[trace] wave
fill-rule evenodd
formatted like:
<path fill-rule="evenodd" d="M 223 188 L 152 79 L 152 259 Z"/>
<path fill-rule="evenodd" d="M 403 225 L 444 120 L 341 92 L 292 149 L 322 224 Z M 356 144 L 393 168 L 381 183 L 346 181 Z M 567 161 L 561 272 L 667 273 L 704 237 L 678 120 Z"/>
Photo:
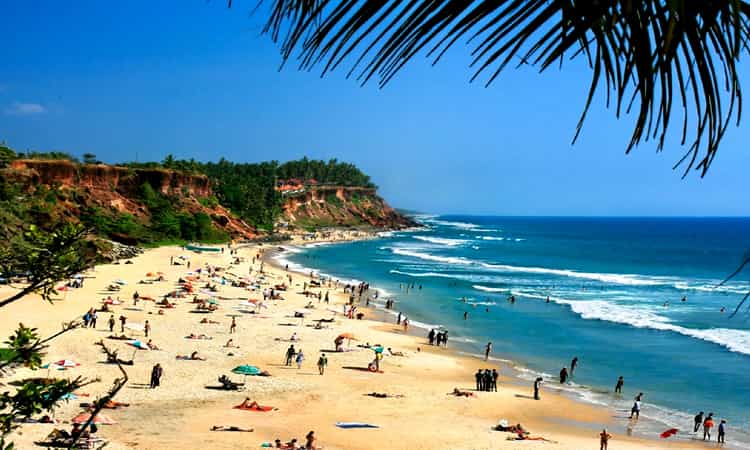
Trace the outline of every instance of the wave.
<path fill-rule="evenodd" d="M 720 345 L 733 352 L 750 355 L 750 331 L 724 328 L 715 328 L 701 329 L 689 328 L 671 323 L 670 319 L 659 315 L 642 306 L 634 307 L 616 304 L 601 300 L 590 300 L 586 301 L 562 299 L 558 297 L 550 296 L 550 301 L 569 306 L 571 310 L 584 319 L 605 321 L 623 324 L 638 328 L 646 328 L 663 331 L 669 331 Z M 522 291 L 511 291 L 512 295 L 543 300 L 548 296 Z"/>
<path fill-rule="evenodd" d="M 472 287 L 477 290 L 479 290 L 485 292 L 494 292 L 492 293 L 501 292 L 508 292 L 508 289 L 502 288 L 496 288 L 479 285 L 473 285 Z"/>
<path fill-rule="evenodd" d="M 480 239 L 488 241 L 502 241 L 506 239 L 505 237 L 486 236 L 480 236 Z"/>
<path fill-rule="evenodd" d="M 475 230 L 480 229 L 480 226 L 476 224 L 464 222 L 450 221 L 440 220 L 432 218 L 428 218 L 426 219 L 422 219 L 426 222 L 435 225 L 450 227 L 463 230 Z"/>
<path fill-rule="evenodd" d="M 459 246 L 470 242 L 469 240 L 461 239 L 442 238 L 426 236 L 417 235 L 412 238 L 419 240 L 436 244 L 452 247 Z"/>

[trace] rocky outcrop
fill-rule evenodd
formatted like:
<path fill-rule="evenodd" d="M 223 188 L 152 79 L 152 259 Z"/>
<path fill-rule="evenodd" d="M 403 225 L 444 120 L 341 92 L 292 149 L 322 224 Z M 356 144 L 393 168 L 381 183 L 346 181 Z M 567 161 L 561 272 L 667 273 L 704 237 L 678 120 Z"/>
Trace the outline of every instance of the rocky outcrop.
<path fill-rule="evenodd" d="M 339 186 L 318 186 L 307 188 L 304 192 L 286 197 L 283 204 L 283 211 L 284 219 L 293 225 L 305 226 L 360 226 L 364 225 L 376 228 L 401 229 L 417 225 L 409 218 L 400 214 L 391 207 L 379 196 L 374 188 Z"/>

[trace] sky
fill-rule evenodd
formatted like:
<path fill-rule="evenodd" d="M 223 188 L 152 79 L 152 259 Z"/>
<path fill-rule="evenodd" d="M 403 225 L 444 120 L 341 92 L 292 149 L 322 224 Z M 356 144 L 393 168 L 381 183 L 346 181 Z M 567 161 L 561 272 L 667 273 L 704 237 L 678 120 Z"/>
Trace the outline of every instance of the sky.
<path fill-rule="evenodd" d="M 19 2 L 0 0 L 0 22 L 4 35 L 0 50 L 0 140 L 17 150 L 66 151 L 78 156 L 89 151 L 105 162 L 161 160 L 166 154 L 206 161 L 225 158 L 236 162 L 308 158 L 335 158 L 355 163 L 373 178 L 383 196 L 396 207 L 433 213 L 492 215 L 750 216 L 746 193 L 746 142 L 750 134 L 750 122 L 731 128 L 708 175 L 702 179 L 696 171 L 683 180 L 681 170 L 671 170 L 685 149 L 669 144 L 661 154 L 649 141 L 625 156 L 633 119 L 627 116 L 617 120 L 600 95 L 593 104 L 580 139 L 571 145 L 590 80 L 590 69 L 576 61 L 540 74 L 529 66 L 506 71 L 489 87 L 471 82 L 470 47 L 460 43 L 434 68 L 427 58 L 418 57 L 382 90 L 373 82 L 362 87 L 342 70 L 320 77 L 320 71 L 299 71 L 292 61 L 280 71 L 279 46 L 261 34 L 261 16 L 250 14 L 257 1 L 235 0 L 230 10 L 223 0 L 193 0 L 105 2 L 89 0 Z"/>

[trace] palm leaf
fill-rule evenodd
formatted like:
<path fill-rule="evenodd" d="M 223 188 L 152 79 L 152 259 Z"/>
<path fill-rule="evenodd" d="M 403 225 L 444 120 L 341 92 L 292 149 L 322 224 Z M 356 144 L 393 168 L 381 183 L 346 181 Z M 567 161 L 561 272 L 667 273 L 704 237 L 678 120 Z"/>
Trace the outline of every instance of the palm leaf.
<path fill-rule="evenodd" d="M 303 71 L 320 67 L 322 76 L 346 64 L 350 64 L 347 74 L 364 84 L 375 78 L 382 88 L 414 57 L 423 53 L 435 63 L 460 40 L 464 39 L 471 48 L 473 80 L 481 78 L 490 85 L 511 62 L 534 65 L 541 73 L 554 64 L 584 55 L 592 71 L 589 91 L 573 140 L 577 140 L 597 90 L 604 89 L 608 108 L 612 100 L 616 116 L 633 112 L 635 124 L 625 152 L 650 139 L 657 140 L 657 151 L 663 151 L 673 114 L 682 111 L 681 144 L 688 149 L 674 167 L 683 166 L 685 176 L 691 168 L 705 176 L 732 119 L 740 120 L 742 95 L 737 66 L 741 54 L 747 52 L 750 29 L 750 3 L 738 0 L 600 0 L 596 1 L 544 0 L 260 0 L 261 4 L 269 5 L 264 33 L 280 44 L 283 61 L 296 60 Z M 678 100 L 677 108 L 672 108 L 676 96 Z"/>

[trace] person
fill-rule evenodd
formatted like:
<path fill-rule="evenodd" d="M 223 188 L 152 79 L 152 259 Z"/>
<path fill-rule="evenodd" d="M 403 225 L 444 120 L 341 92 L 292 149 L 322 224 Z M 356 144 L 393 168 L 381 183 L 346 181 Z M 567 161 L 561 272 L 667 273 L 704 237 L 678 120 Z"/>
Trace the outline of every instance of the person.
<path fill-rule="evenodd" d="M 726 420 L 722 419 L 718 427 L 718 443 L 725 443 L 725 436 Z"/>
<path fill-rule="evenodd" d="M 703 429 L 704 431 L 703 440 L 710 440 L 711 438 L 711 429 L 714 425 L 713 417 L 713 413 L 709 413 L 707 417 L 705 419 L 703 423 Z"/>
<path fill-rule="evenodd" d="M 624 380 L 623 376 L 619 376 L 616 384 L 614 392 L 618 394 L 621 394 L 622 392 L 622 388 L 624 384 Z"/>
<path fill-rule="evenodd" d="M 234 317 L 232 317 L 232 321 L 230 327 L 230 331 L 229 329 L 230 334 L 231 334 L 235 333 L 236 329 L 236 318 Z"/>
<path fill-rule="evenodd" d="M 409 321 L 408 317 L 405 317 L 403 321 L 404 332 L 408 332 Z"/>
<path fill-rule="evenodd" d="M 314 435 L 314 431 L 310 431 L 306 436 L 306 439 L 305 450 L 315 450 L 315 448 L 314 444 L 316 439 Z"/>
<path fill-rule="evenodd" d="M 293 343 L 288 349 L 286 353 L 286 360 L 285 364 L 286 366 L 290 366 L 292 365 L 292 361 L 296 353 Z"/>
<path fill-rule="evenodd" d="M 151 329 L 150 323 L 147 319 L 144 324 L 144 332 L 146 337 L 148 337 Z"/>
<path fill-rule="evenodd" d="M 324 375 L 325 367 L 326 367 L 328 362 L 325 353 L 322 353 L 317 363 L 320 375 Z"/>
<path fill-rule="evenodd" d="M 428 337 L 429 345 L 433 345 L 434 343 L 436 334 L 434 329 L 431 329 L 428 334 L 427 337 Z"/>
<path fill-rule="evenodd" d="M 152 389 L 154 389 L 160 385 L 160 380 L 163 375 L 163 370 L 159 363 L 153 366 L 151 374 L 150 387 Z"/>
<path fill-rule="evenodd" d="M 703 422 L 704 418 L 704 413 L 705 412 L 701 411 L 694 418 L 694 433 L 698 432 Z"/>
<path fill-rule="evenodd" d="M 492 349 L 492 343 L 490 342 L 488 342 L 485 347 L 485 353 L 484 360 L 487 361 L 489 357 L 489 355 Z"/>
<path fill-rule="evenodd" d="M 499 374 L 496 369 L 492 368 L 491 379 L 491 391 L 497 392 L 497 379 L 498 381 Z"/>
<path fill-rule="evenodd" d="M 97 315 L 97 311 L 92 308 L 89 324 L 90 327 L 92 328 L 96 328 L 96 324 L 98 316 Z"/>
<path fill-rule="evenodd" d="M 540 387 L 543 381 L 542 377 L 537 377 L 535 381 L 534 382 L 534 399 L 536 400 L 540 400 L 539 391 L 540 393 Z"/>
<path fill-rule="evenodd" d="M 463 314 L 463 320 L 467 320 L 468 318 L 468 311 L 465 311 Z"/>
<path fill-rule="evenodd" d="M 296 357 L 296 362 L 298 369 L 301 369 L 302 364 L 304 360 L 304 355 L 302 349 L 301 349 L 297 352 Z"/>
<path fill-rule="evenodd" d="M 139 294 L 136 290 L 136 293 L 135 291 L 132 297 L 133 299 L 133 305 L 136 306 L 139 298 Z"/>
<path fill-rule="evenodd" d="M 402 316 L 401 312 L 399 312 L 397 318 L 397 325 L 400 325 L 401 323 Z"/>
<path fill-rule="evenodd" d="M 560 372 L 559 376 L 560 382 L 560 384 L 564 384 L 567 381 L 568 377 L 568 371 L 566 367 L 563 367 Z"/>
<path fill-rule="evenodd" d="M 476 383 L 476 390 L 479 391 L 483 391 L 483 374 L 481 369 L 478 369 L 478 370 L 475 375 Z"/>
<path fill-rule="evenodd" d="M 110 332 L 113 332 L 114 327 L 116 322 L 114 316 L 115 315 L 111 315 L 108 322 Z"/>
<path fill-rule="evenodd" d="M 123 315 L 122 314 L 119 318 L 119 319 L 121 326 L 121 332 L 124 333 L 124 327 L 126 323 L 127 318 Z"/>
<path fill-rule="evenodd" d="M 573 358 L 571 362 L 570 375 L 572 377 L 577 366 L 578 362 L 578 358 L 577 356 Z"/>
<path fill-rule="evenodd" d="M 608 442 L 609 440 L 612 436 L 608 433 L 606 429 L 603 429 L 601 433 L 600 434 L 600 450 L 607 450 L 608 446 Z"/>
<path fill-rule="evenodd" d="M 444 347 L 447 347 L 448 337 L 448 332 L 447 330 L 442 333 L 442 342 Z"/>
<path fill-rule="evenodd" d="M 632 420 L 635 415 L 635 419 L 639 419 L 639 415 L 641 407 L 641 396 L 640 394 L 635 398 L 634 403 L 631 409 L 630 420 L 631 418 Z"/>

